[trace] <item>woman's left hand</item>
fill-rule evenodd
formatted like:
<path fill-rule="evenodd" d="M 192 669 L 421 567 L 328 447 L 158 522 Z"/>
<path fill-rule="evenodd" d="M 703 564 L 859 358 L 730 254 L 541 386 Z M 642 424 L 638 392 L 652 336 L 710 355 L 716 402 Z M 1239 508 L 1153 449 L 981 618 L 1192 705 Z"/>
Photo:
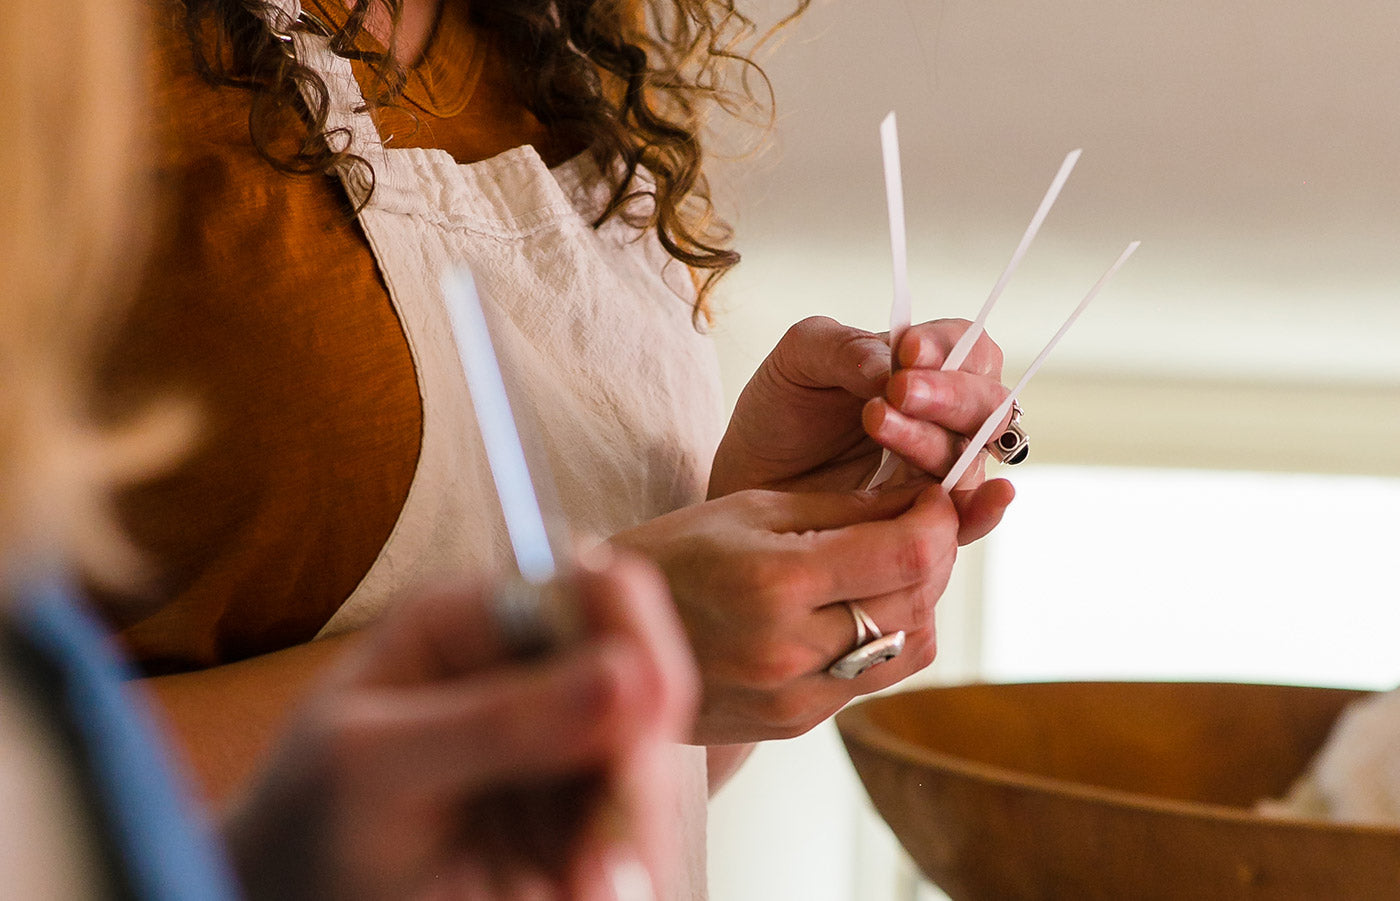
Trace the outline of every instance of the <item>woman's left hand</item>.
<path fill-rule="evenodd" d="M 890 350 L 883 336 L 846 326 L 825 317 L 811 317 L 792 326 L 755 374 L 742 393 L 714 460 L 709 489 L 711 499 L 747 488 L 810 491 L 861 488 L 878 467 L 882 449 L 888 447 L 910 466 L 939 478 L 946 473 L 971 437 L 1008 393 L 1000 381 L 1002 355 L 999 347 L 983 334 L 959 371 L 941 372 L 937 368 L 970 324 L 962 320 L 941 320 L 915 325 L 906 332 L 899 346 L 901 369 L 890 378 Z M 961 486 L 974 487 L 982 477 L 978 466 Z"/>

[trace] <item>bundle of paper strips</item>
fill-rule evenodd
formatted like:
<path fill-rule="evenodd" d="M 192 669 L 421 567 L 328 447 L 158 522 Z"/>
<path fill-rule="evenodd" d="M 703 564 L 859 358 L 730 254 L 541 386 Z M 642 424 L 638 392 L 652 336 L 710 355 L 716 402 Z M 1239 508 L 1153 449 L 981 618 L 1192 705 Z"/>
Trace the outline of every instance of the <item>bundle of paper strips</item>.
<path fill-rule="evenodd" d="M 894 294 L 891 311 L 889 337 L 892 373 L 898 369 L 898 345 L 912 321 L 911 298 L 908 277 L 907 242 L 899 146 L 895 113 L 890 112 L 880 126 L 892 255 Z M 1133 240 L 1093 286 L 1030 365 L 1006 398 L 986 420 L 942 481 L 950 490 L 955 487 L 1011 412 L 1017 398 L 1065 334 L 1112 277 L 1141 244 Z M 954 346 L 940 368 L 944 371 L 958 371 L 983 331 L 987 318 L 1018 267 L 1083 152 L 1077 148 L 1067 155 L 1012 256 L 971 325 Z M 877 488 L 893 475 L 900 460 L 886 449 L 878 469 L 867 484 L 867 489 Z"/>

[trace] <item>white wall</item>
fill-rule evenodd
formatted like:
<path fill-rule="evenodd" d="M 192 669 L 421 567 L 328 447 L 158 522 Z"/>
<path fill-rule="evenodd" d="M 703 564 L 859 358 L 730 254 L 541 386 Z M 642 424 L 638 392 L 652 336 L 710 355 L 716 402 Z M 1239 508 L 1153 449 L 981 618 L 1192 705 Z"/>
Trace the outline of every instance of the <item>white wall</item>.
<path fill-rule="evenodd" d="M 1400 17 L 1400 8 L 1384 0 L 1322 5 L 1311 0 L 1243 0 L 1157 4 L 956 0 L 818 0 L 766 65 L 778 94 L 779 126 L 770 152 L 723 171 L 746 260 L 729 284 L 717 336 L 731 396 L 790 322 L 817 312 L 876 330 L 886 321 L 890 280 L 876 127 L 890 108 L 901 116 L 916 318 L 972 314 L 991 287 L 1064 152 L 1080 145 L 1084 159 L 988 328 L 1007 350 L 1012 378 L 1127 239 L 1142 238 L 1143 249 L 1058 352 L 1026 397 L 1034 458 L 1041 462 L 1400 474 Z M 880 828 L 858 817 L 864 801 L 830 729 L 766 748 L 714 804 L 711 861 L 715 901 L 801 898 L 861 901 L 914 897 Z M 966 678 L 979 673 L 981 580 L 975 552 L 960 563 L 960 584 L 940 605 L 942 659 L 932 678 Z M 770 14 L 786 4 L 761 0 Z"/>

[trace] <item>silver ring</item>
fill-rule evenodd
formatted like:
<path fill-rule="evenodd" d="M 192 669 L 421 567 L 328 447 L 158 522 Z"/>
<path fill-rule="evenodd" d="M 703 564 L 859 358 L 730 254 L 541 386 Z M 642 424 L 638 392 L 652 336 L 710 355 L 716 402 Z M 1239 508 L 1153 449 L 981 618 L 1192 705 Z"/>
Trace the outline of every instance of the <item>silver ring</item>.
<path fill-rule="evenodd" d="M 488 598 L 494 626 L 508 654 L 513 657 L 527 659 L 539 656 L 573 639 L 581 629 L 574 605 L 561 595 L 562 588 L 556 583 L 538 584 L 517 578 L 503 581 L 495 586 Z"/>
<path fill-rule="evenodd" d="M 1015 465 L 1025 461 L 1029 453 L 1029 440 L 1025 431 L 1018 423 L 1024 412 L 1017 401 L 1013 401 L 1010 420 L 1006 429 L 986 445 L 991 454 L 1004 464 Z"/>
<path fill-rule="evenodd" d="M 839 658 L 828 667 L 827 672 L 834 677 L 845 679 L 854 679 L 875 666 L 897 657 L 903 651 L 906 635 L 901 629 L 889 635 L 883 635 L 877 624 L 858 604 L 852 601 L 842 602 L 851 614 L 856 630 L 856 645 L 853 650 Z"/>

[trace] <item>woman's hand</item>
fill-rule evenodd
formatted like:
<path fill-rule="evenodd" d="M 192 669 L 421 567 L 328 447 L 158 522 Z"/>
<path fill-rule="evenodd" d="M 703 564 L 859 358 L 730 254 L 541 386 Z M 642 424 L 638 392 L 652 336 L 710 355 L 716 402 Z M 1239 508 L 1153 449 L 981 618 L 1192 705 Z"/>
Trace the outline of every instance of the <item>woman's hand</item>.
<path fill-rule="evenodd" d="M 588 625 L 583 640 L 528 663 L 509 658 L 486 592 L 457 590 L 428 593 L 398 608 L 301 712 L 253 790 L 236 805 L 226 823 L 230 843 L 250 897 L 286 899 L 521 898 L 646 899 L 648 882 L 663 892 L 675 869 L 672 774 L 664 747 L 689 736 L 696 695 L 695 670 L 661 579 L 651 566 L 617 556 L 602 567 L 580 567 L 571 587 Z"/>
<path fill-rule="evenodd" d="M 997 345 L 983 334 L 958 372 L 940 372 L 937 368 L 970 323 L 960 320 L 940 320 L 911 327 L 899 347 L 902 369 L 889 377 L 890 352 L 882 336 L 848 327 L 823 317 L 813 317 L 794 325 L 760 367 L 742 393 L 714 460 L 709 491 L 711 499 L 751 487 L 806 491 L 860 488 L 876 470 L 883 446 L 890 448 L 916 470 L 939 477 L 951 467 L 966 443 L 1007 394 L 999 380 L 1003 358 Z M 980 467 L 961 485 L 972 488 L 982 480 Z"/>
<path fill-rule="evenodd" d="M 993 482 L 960 495 L 961 512 L 943 489 L 925 480 L 922 487 L 910 484 L 879 492 L 796 493 L 748 490 L 669 514 L 613 537 L 612 543 L 641 551 L 662 565 L 700 666 L 704 692 L 694 742 L 713 746 L 797 736 L 830 716 L 853 697 L 887 687 L 931 663 L 935 653 L 934 606 L 943 591 L 956 555 L 961 518 L 980 515 L 994 525 L 1009 498 L 1007 482 Z M 856 633 L 851 614 L 842 601 L 858 601 L 884 632 L 906 631 L 903 654 L 850 681 L 827 675 L 827 666 L 853 648 Z"/>

